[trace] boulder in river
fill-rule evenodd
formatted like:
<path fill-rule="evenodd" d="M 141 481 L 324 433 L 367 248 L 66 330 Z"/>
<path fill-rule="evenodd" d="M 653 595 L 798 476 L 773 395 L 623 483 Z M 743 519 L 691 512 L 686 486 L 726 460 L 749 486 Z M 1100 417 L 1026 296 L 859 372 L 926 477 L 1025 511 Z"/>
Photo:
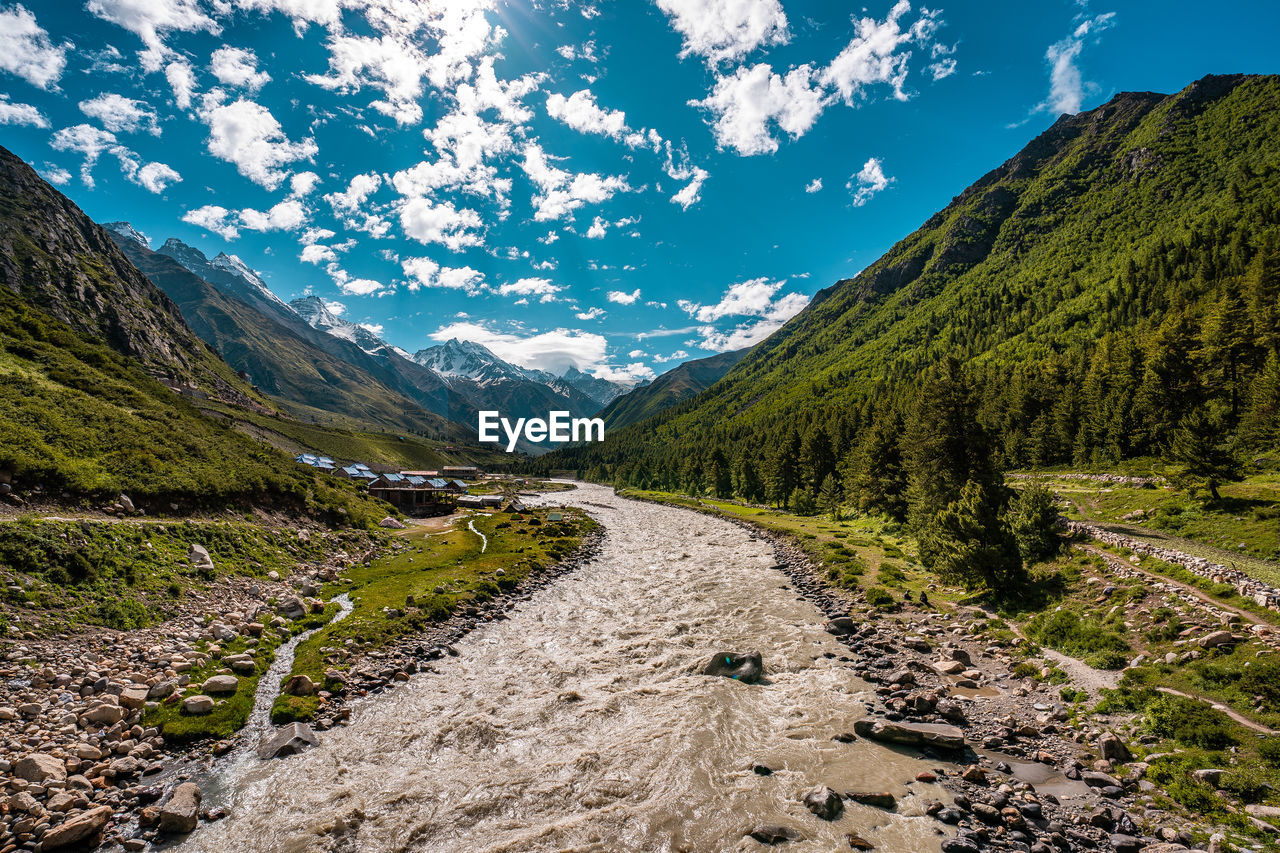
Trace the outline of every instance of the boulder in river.
<path fill-rule="evenodd" d="M 296 754 L 312 746 L 318 745 L 319 740 L 309 726 L 299 722 L 295 722 L 282 727 L 274 734 L 266 738 L 260 746 L 258 752 L 260 759 L 266 760 L 285 757 Z"/>
<path fill-rule="evenodd" d="M 282 688 L 282 694 L 294 696 L 310 696 L 316 692 L 316 686 L 310 677 L 304 674 L 298 674 L 292 676 L 286 680 Z"/>
<path fill-rule="evenodd" d="M 725 652 L 720 652 L 713 656 L 703 670 L 703 674 L 730 678 L 750 684 L 758 682 L 763 675 L 762 654 L 757 651 L 740 654 Z"/>
<path fill-rule="evenodd" d="M 802 800 L 808 810 L 823 820 L 835 820 L 843 811 L 843 802 L 838 793 L 826 786 L 820 786 L 810 790 L 803 795 Z"/>
<path fill-rule="evenodd" d="M 957 750 L 964 748 L 964 735 L 960 729 L 950 725 L 931 723 L 917 723 L 895 722 L 883 719 L 862 719 L 855 722 L 854 731 L 860 736 L 874 740 L 913 746 L 931 746 L 944 749 Z"/>
<path fill-rule="evenodd" d="M 195 830 L 197 824 L 199 808 L 202 798 L 202 792 L 196 783 L 186 782 L 177 786 L 168 801 L 161 807 L 159 815 L 159 828 L 166 833 L 186 834 Z"/>
<path fill-rule="evenodd" d="M 764 844 L 773 845 L 798 839 L 802 838 L 799 832 L 792 828 L 778 825 L 767 825 L 758 827 L 747 834 L 751 837 Z"/>
<path fill-rule="evenodd" d="M 830 620 L 825 624 L 824 629 L 829 633 L 840 636 L 847 635 L 853 633 L 856 628 L 856 624 L 852 618 L 847 616 L 843 617 L 837 617 Z"/>

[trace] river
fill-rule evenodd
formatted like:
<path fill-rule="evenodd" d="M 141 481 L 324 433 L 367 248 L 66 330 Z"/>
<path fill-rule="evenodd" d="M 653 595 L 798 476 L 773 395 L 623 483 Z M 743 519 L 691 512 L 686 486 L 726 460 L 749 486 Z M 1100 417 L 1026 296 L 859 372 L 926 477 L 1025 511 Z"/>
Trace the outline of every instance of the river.
<path fill-rule="evenodd" d="M 917 853 L 940 848 L 935 822 L 921 815 L 930 786 L 905 783 L 937 764 L 863 741 L 833 741 L 865 713 L 872 689 L 850 672 L 844 648 L 821 628 L 824 617 L 775 569 L 771 546 L 733 525 L 692 511 L 624 500 L 602 487 L 586 485 L 542 500 L 584 507 L 608 528 L 599 557 L 514 607 L 508 620 L 483 625 L 456 644 L 460 656 L 445 658 L 401 687 L 355 704 L 351 726 L 322 733 L 320 746 L 295 757 L 238 768 L 230 786 L 230 818 L 200 827 L 180 849 L 187 851 L 597 851 L 742 851 L 766 849 L 743 834 L 764 823 L 791 826 L 805 837 L 784 847 L 794 851 L 850 849 L 843 836 L 856 832 L 882 851 Z M 808 813 L 797 798 L 819 783 L 841 790 L 890 791 L 901 798 L 897 813 L 849 803 L 843 816 L 829 824 Z M 769 683 L 755 686 L 695 673 L 715 651 L 762 651 Z M 775 770 L 769 777 L 752 772 L 757 762 Z"/>

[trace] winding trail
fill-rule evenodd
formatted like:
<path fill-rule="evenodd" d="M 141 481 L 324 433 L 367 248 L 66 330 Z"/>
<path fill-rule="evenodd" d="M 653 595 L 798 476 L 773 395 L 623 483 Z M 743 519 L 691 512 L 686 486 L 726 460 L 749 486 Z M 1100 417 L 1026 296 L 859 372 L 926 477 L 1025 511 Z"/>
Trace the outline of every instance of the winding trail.
<path fill-rule="evenodd" d="M 860 834 L 884 853 L 937 853 L 941 842 L 937 823 L 922 814 L 926 800 L 947 798 L 937 786 L 910 781 L 922 770 L 947 765 L 862 740 L 846 743 L 833 740 L 865 715 L 875 693 L 853 673 L 848 650 L 822 628 L 825 617 L 776 569 L 772 546 L 733 524 L 694 511 L 625 500 L 602 487 L 585 485 L 540 500 L 586 507 L 609 531 L 598 557 L 516 605 L 506 619 L 483 624 L 454 645 L 459 656 L 443 658 L 393 691 L 356 702 L 350 726 L 322 733 L 320 746 L 292 758 L 251 765 L 229 780 L 230 818 L 202 826 L 180 849 L 226 853 L 341 851 L 488 851 L 757 851 L 761 846 L 743 834 L 762 825 L 786 825 L 802 833 L 787 850 L 820 853 L 847 848 L 846 833 Z M 799 802 L 801 793 L 820 783 L 839 790 L 886 791 L 899 797 L 896 812 L 851 803 L 837 821 L 820 821 Z M 751 685 L 698 673 L 713 653 L 754 650 L 763 652 L 768 683 Z M 757 762 L 774 769 L 768 777 L 751 771 Z"/>

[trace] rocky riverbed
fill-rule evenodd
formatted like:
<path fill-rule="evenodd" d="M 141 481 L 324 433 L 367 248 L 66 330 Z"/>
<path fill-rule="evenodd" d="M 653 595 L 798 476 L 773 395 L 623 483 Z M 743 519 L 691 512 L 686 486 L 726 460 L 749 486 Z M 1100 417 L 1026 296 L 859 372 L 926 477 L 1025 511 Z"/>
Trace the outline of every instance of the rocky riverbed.
<path fill-rule="evenodd" d="M 196 645 L 285 628 L 285 613 L 263 611 L 267 598 L 314 607 L 302 594 L 342 567 L 314 567 L 291 586 L 230 582 L 210 590 L 203 604 L 213 621 L 193 615 L 150 630 L 25 641 L 7 652 L 0 695 L 4 799 L 0 851 L 69 849 L 101 838 L 133 850 L 192 831 L 191 850 L 393 849 L 412 839 L 412 849 L 750 850 L 781 843 L 792 849 L 1115 851 L 1176 851 L 1192 845 L 1191 829 L 1155 808 L 1144 764 L 1132 761 L 1125 743 L 1105 728 L 1075 724 L 1052 688 L 1011 674 L 1015 661 L 1004 644 L 983 640 L 988 614 L 908 605 L 900 614 L 884 615 L 827 586 L 800 551 L 757 530 L 667 507 L 646 507 L 591 486 L 567 498 L 602 517 L 611 533 L 585 553 L 510 595 L 356 662 L 343 689 L 322 697 L 319 745 L 285 761 L 257 763 L 209 785 L 230 742 L 177 751 L 138 722 L 147 702 L 164 701 L 202 661 Z M 762 653 L 760 685 L 700 674 L 718 649 Z"/>

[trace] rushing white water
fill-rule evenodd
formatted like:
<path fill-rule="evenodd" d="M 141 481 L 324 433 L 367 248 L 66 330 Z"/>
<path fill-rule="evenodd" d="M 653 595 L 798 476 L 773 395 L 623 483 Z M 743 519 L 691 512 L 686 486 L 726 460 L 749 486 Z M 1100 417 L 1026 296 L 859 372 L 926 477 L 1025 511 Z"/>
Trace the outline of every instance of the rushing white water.
<path fill-rule="evenodd" d="M 586 507 L 609 529 L 600 557 L 521 603 L 506 620 L 483 625 L 455 645 L 461 656 L 442 660 L 404 685 L 356 705 L 351 726 L 324 733 L 319 747 L 292 758 L 253 765 L 239 773 L 229 803 L 233 816 L 199 829 L 181 849 L 192 851 L 714 851 L 761 850 L 745 833 L 762 824 L 790 825 L 805 837 L 786 848 L 801 851 L 848 849 L 844 834 L 856 832 L 884 851 L 937 851 L 940 839 L 932 819 L 921 816 L 924 800 L 942 792 L 908 780 L 937 763 L 862 741 L 834 742 L 863 715 L 870 689 L 839 660 L 845 649 L 822 629 L 823 615 L 789 587 L 787 577 L 774 569 L 770 546 L 732 525 L 693 512 L 621 500 L 602 487 L 584 486 L 553 499 Z M 890 791 L 901 798 L 897 813 L 849 803 L 843 816 L 829 824 L 808 813 L 798 796 L 819 783 L 841 790 Z M 770 683 L 749 685 L 695 673 L 717 650 L 761 650 Z M 756 762 L 775 769 L 770 777 L 752 772 Z"/>

